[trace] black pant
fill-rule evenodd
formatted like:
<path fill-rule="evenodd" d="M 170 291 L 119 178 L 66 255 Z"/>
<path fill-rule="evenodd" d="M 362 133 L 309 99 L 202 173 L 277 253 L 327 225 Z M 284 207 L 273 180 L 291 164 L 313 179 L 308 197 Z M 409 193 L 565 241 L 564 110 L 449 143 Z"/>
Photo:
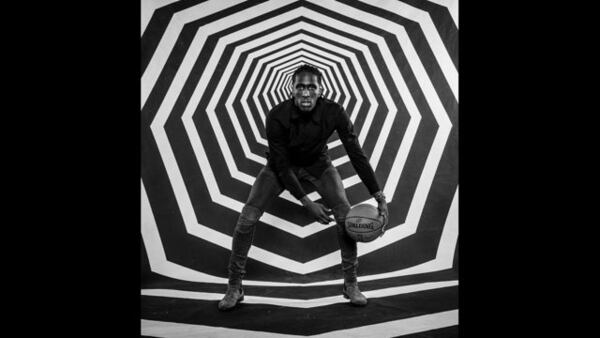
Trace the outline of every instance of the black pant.
<path fill-rule="evenodd" d="M 266 207 L 272 199 L 280 194 L 284 189 L 278 180 L 275 173 L 266 165 L 258 175 L 245 205 L 239 217 L 234 231 L 231 257 L 229 263 L 229 285 L 234 286 L 240 285 L 245 273 L 245 266 L 249 249 L 252 243 L 256 222 L 260 219 Z M 356 272 L 358 264 L 357 255 L 357 243 L 346 234 L 344 226 L 345 218 L 350 209 L 350 207 L 341 178 L 336 168 L 330 165 L 318 179 L 302 168 L 295 168 L 298 179 L 310 182 L 314 185 L 328 207 L 332 209 L 337 225 L 337 238 L 341 250 L 342 266 L 345 283 L 356 282 Z"/>

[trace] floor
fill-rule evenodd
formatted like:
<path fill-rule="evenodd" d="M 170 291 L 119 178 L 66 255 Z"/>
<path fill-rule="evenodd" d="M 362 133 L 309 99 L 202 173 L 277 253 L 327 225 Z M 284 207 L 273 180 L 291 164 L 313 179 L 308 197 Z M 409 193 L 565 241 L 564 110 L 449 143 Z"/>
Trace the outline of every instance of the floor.
<path fill-rule="evenodd" d="M 142 317 L 141 326 L 143 335 L 151 337 L 264 337 L 307 336 L 330 337 L 458 337 L 458 284 L 457 271 L 452 269 L 433 273 L 361 282 L 359 287 L 369 299 L 368 305 L 362 308 L 352 306 L 341 295 L 341 286 L 335 285 L 300 287 L 245 286 L 245 301 L 229 312 L 218 312 L 217 305 L 225 290 L 226 285 L 184 282 L 157 275 L 142 285 L 141 299 Z"/>

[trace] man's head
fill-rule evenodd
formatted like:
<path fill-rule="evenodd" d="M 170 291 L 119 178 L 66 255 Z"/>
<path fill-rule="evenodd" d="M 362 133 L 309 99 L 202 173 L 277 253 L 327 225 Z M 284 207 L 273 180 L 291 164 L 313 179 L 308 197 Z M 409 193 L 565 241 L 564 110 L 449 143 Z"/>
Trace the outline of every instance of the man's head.
<path fill-rule="evenodd" d="M 292 93 L 294 98 L 295 105 L 303 112 L 309 112 L 313 110 L 316 104 L 317 100 L 320 96 L 322 91 L 321 84 L 321 74 L 319 70 L 309 65 L 302 65 L 294 72 L 292 77 L 293 87 Z"/>

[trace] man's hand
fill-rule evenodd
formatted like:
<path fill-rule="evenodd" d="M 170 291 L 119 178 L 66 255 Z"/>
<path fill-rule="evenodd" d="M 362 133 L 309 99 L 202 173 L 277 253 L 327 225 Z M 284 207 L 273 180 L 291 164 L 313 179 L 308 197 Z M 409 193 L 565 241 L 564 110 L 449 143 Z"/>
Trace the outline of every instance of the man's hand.
<path fill-rule="evenodd" d="M 325 206 L 319 203 L 313 202 L 308 199 L 305 195 L 301 200 L 303 206 L 307 209 L 309 213 L 314 219 L 320 223 L 324 224 L 328 224 L 334 220 L 327 215 L 331 214 L 331 210 L 326 208 Z"/>
<path fill-rule="evenodd" d="M 388 225 L 389 215 L 386 199 L 385 201 L 385 196 L 382 192 L 378 192 L 373 195 L 373 196 L 376 200 L 378 204 L 378 207 L 379 215 L 382 219 L 383 224 L 382 229 L 381 236 L 384 234 L 386 226 Z"/>

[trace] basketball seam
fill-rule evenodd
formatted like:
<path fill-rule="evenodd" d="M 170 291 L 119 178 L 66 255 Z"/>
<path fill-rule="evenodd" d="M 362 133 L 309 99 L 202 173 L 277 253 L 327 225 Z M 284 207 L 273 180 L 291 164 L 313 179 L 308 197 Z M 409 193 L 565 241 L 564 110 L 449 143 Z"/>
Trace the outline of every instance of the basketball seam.
<path fill-rule="evenodd" d="M 350 216 L 352 217 L 348 217 L 347 216 L 346 221 L 349 219 L 358 219 L 356 218 L 368 219 L 374 221 L 380 221 L 380 219 L 376 219 L 368 217 L 354 216 Z"/>

